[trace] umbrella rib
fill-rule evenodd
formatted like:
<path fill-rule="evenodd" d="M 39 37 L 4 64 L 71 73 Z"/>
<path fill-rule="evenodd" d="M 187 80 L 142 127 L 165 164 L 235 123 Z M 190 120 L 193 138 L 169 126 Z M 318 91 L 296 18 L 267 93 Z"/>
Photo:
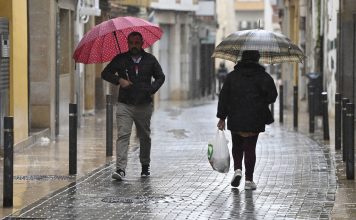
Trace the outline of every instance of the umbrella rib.
<path fill-rule="evenodd" d="M 90 47 L 90 51 L 89 49 L 88 55 L 86 59 L 87 62 L 89 62 L 92 50 L 93 50 L 93 47 Z M 94 39 L 93 43 L 94 45 L 95 41 Z"/>
<path fill-rule="evenodd" d="M 155 34 L 150 30 L 147 28 L 144 27 L 146 26 L 134 26 L 129 28 L 133 31 L 130 32 L 136 31 L 133 27 L 141 28 L 149 32 L 158 39 L 160 39 L 160 37 Z M 147 44 L 149 45 L 148 42 Z"/>
<path fill-rule="evenodd" d="M 145 28 L 147 26 L 143 25 L 135 26 L 135 24 L 131 21 L 128 19 L 124 19 L 131 24 L 131 27 L 130 28 L 134 31 L 135 31 L 132 27 L 136 27 L 145 29 L 146 30 L 159 39 L 159 37 L 151 31 L 150 30 Z M 142 22 L 147 23 L 147 22 L 143 20 Z"/>
<path fill-rule="evenodd" d="M 103 60 L 103 54 L 104 54 L 103 50 L 100 50 L 101 56 L 100 54 L 101 60 Z M 103 39 L 102 43 L 101 48 L 103 48 L 104 44 L 105 41 Z"/>
<path fill-rule="evenodd" d="M 88 51 L 88 56 L 86 58 L 86 63 L 89 63 L 89 61 L 91 57 L 92 52 L 94 47 L 92 46 L 91 45 L 89 52 Z M 91 41 L 94 43 L 92 44 L 95 44 L 95 40 Z"/>
<path fill-rule="evenodd" d="M 87 57 L 87 62 L 88 64 L 91 57 L 92 52 L 94 48 L 95 47 L 91 46 Z M 102 56 L 103 52 L 104 51 L 100 50 L 101 55 L 100 56 L 102 60 Z M 95 38 L 92 42 L 94 43 L 92 44 L 95 44 L 96 40 Z M 103 46 L 104 42 L 105 41 L 102 41 L 102 45 L 100 46 Z"/>
<path fill-rule="evenodd" d="M 133 17 L 122 17 L 122 20 L 119 16 L 119 19 L 112 19 L 103 22 L 97 25 L 90 31 L 85 34 L 82 40 L 78 44 L 76 49 L 74 52 L 73 57 L 76 62 L 80 62 L 80 57 L 87 60 L 82 63 L 89 63 L 101 62 L 106 62 L 105 60 L 113 55 L 123 53 L 128 48 L 123 41 L 127 40 L 127 36 L 129 32 L 135 31 L 139 32 L 143 35 L 150 37 L 144 43 L 144 48 L 152 45 L 156 41 L 162 37 L 163 31 L 156 25 L 142 19 L 138 19 Z M 113 36 L 116 39 L 112 39 Z M 83 43 L 85 39 L 86 43 Z M 116 44 L 115 46 L 111 44 Z"/>
<path fill-rule="evenodd" d="M 128 35 L 127 37 L 124 31 L 123 32 L 124 28 L 123 30 L 116 30 L 118 31 L 122 33 L 122 34 L 125 38 L 127 41 Z M 131 27 L 126 28 L 131 30 L 130 33 L 136 31 Z M 118 41 L 117 42 L 118 44 Z M 121 51 L 121 50 L 120 49 L 120 51 Z"/>
<path fill-rule="evenodd" d="M 116 43 L 117 47 L 118 47 L 119 53 L 121 53 L 121 49 L 118 41 L 116 31 L 113 32 Z"/>
<path fill-rule="evenodd" d="M 153 33 L 151 30 L 150 30 L 143 27 L 145 26 L 141 27 L 148 31 L 153 35 L 156 37 L 158 38 L 156 39 L 160 39 L 160 37 Z"/>
<path fill-rule="evenodd" d="M 234 44 L 234 49 L 238 50 L 240 54 L 242 50 L 243 52 L 242 47 L 246 42 L 247 42 L 248 38 L 246 35 L 246 40 L 245 38 L 244 43 L 241 44 L 241 50 L 238 49 L 236 44 L 235 46 Z M 234 63 L 237 63 L 239 58 L 239 54 L 236 59 L 236 62 Z M 247 35 L 249 35 L 251 34 L 251 32 L 247 32 Z"/>
<path fill-rule="evenodd" d="M 141 25 L 139 26 L 135 26 L 135 24 L 133 22 L 126 18 L 125 20 L 129 23 L 130 23 L 130 26 L 127 28 L 133 30 L 130 32 L 136 31 L 132 28 L 135 27 L 141 27 Z"/>
<path fill-rule="evenodd" d="M 129 17 L 124 17 L 123 20 L 124 20 L 130 24 L 130 26 L 134 26 L 134 23 L 127 18 L 131 18 Z"/>
<path fill-rule="evenodd" d="M 139 27 L 137 26 L 132 26 L 128 28 L 131 30 L 130 33 L 133 32 L 137 31 L 132 27 Z M 128 37 L 129 36 L 126 36 L 126 40 Z"/>
<path fill-rule="evenodd" d="M 132 27 L 129 27 L 130 31 L 131 29 L 130 34 L 132 32 L 136 32 L 136 31 L 133 27 L 135 27 L 139 28 L 143 26 L 134 26 Z M 125 35 L 127 40 L 128 36 L 127 36 L 124 34 L 124 37 Z M 123 33 L 124 33 L 124 32 L 123 31 Z M 142 34 L 141 33 L 141 35 L 142 35 Z"/>
<path fill-rule="evenodd" d="M 85 62 L 88 62 L 90 56 L 90 52 L 89 50 L 88 56 L 87 56 L 82 59 L 85 59 Z M 83 49 L 81 50 L 84 50 L 86 45 L 87 44 L 83 44 L 81 48 Z M 87 54 L 82 54 L 85 55 Z M 91 51 L 91 48 L 90 49 Z M 83 57 L 83 56 L 82 55 L 82 57 Z"/>

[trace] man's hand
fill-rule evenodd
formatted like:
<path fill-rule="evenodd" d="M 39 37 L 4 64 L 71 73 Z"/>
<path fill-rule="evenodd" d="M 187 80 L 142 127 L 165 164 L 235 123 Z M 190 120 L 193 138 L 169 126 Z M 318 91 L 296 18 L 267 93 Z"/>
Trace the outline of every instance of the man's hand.
<path fill-rule="evenodd" d="M 126 88 L 133 84 L 131 81 L 124 79 L 120 78 L 119 81 L 120 87 L 125 88 Z"/>
<path fill-rule="evenodd" d="M 225 120 L 220 119 L 217 125 L 218 129 L 221 130 L 225 130 Z"/>

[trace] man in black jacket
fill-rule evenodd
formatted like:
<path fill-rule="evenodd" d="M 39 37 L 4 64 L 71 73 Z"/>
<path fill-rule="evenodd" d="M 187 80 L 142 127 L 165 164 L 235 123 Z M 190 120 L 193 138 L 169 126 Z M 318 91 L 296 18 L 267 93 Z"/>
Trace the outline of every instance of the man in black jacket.
<path fill-rule="evenodd" d="M 218 87 L 219 93 L 225 80 L 228 73 L 228 71 L 226 67 L 224 62 L 221 62 L 218 69 L 217 73 L 218 81 Z"/>
<path fill-rule="evenodd" d="M 274 81 L 270 75 L 265 72 L 265 68 L 258 63 L 260 56 L 259 52 L 254 50 L 243 51 L 241 60 L 228 75 L 224 83 L 221 91 L 219 97 L 217 116 L 220 120 L 216 126 L 221 130 L 225 129 L 225 120 L 227 117 L 227 128 L 231 131 L 232 139 L 232 153 L 234 161 L 234 168 L 235 172 L 231 182 L 232 187 L 239 186 L 242 173 L 242 161 L 244 156 L 245 171 L 245 189 L 256 189 L 256 185 L 253 181 L 253 175 L 256 158 L 256 145 L 259 133 L 265 131 L 265 125 L 273 123 L 273 118 L 268 106 L 276 100 L 277 92 Z"/>
<path fill-rule="evenodd" d="M 112 175 L 113 179 L 122 180 L 126 175 L 125 171 L 127 164 L 127 158 L 129 142 L 133 123 L 135 124 L 140 142 L 140 161 L 142 166 L 141 177 L 148 177 L 150 174 L 150 159 L 151 143 L 150 132 L 150 122 L 153 111 L 153 94 L 157 92 L 164 82 L 165 78 L 160 65 L 157 60 L 153 55 L 146 52 L 142 49 L 143 41 L 142 35 L 138 32 L 131 32 L 128 36 L 128 43 L 129 51 L 125 53 L 117 55 L 105 68 L 102 72 L 102 78 L 107 81 L 115 85 L 120 85 L 116 115 L 118 130 L 118 136 L 116 144 L 116 170 Z M 154 80 L 152 83 L 152 76 Z"/>

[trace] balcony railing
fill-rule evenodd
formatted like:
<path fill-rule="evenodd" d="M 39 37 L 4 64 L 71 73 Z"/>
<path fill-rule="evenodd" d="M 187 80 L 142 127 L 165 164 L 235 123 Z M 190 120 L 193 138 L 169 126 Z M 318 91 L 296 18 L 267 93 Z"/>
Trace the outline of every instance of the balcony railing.
<path fill-rule="evenodd" d="M 151 7 L 157 9 L 165 10 L 184 11 L 197 11 L 198 9 L 198 5 L 199 1 L 197 0 L 152 0 L 151 3 Z"/>

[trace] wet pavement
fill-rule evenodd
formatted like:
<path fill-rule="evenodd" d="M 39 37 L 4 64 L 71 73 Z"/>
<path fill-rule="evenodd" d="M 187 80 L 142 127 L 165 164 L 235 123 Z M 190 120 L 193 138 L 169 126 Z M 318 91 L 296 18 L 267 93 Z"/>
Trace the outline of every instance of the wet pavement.
<path fill-rule="evenodd" d="M 346 180 L 339 152 L 333 150 L 332 140 L 328 142 L 321 141 L 319 129 L 313 136 L 306 133 L 306 119 L 301 113 L 299 133 L 291 128 L 290 111 L 286 115 L 285 124 L 282 126 L 277 122 L 267 127 L 266 132 L 260 135 L 257 147 L 257 158 L 254 179 L 258 189 L 253 191 L 244 190 L 244 177 L 239 188 L 231 188 L 230 181 L 233 173 L 232 168 L 228 174 L 222 174 L 212 170 L 207 159 L 207 142 L 216 134 L 216 101 L 197 101 L 195 102 L 163 102 L 156 108 L 152 120 L 152 147 L 151 178 L 141 178 L 137 141 L 133 138 L 130 147 L 126 181 L 120 182 L 111 179 L 111 172 L 115 169 L 113 158 L 105 158 L 105 126 L 102 113 L 94 117 L 87 117 L 78 133 L 78 176 L 68 176 L 68 138 L 64 135 L 56 142 L 29 147 L 15 154 L 14 209 L 1 209 L 2 217 L 12 214 L 7 219 L 25 218 L 40 219 L 340 219 L 351 219 L 356 217 L 355 189 L 354 180 Z M 231 138 L 228 132 L 229 146 L 231 148 Z"/>

